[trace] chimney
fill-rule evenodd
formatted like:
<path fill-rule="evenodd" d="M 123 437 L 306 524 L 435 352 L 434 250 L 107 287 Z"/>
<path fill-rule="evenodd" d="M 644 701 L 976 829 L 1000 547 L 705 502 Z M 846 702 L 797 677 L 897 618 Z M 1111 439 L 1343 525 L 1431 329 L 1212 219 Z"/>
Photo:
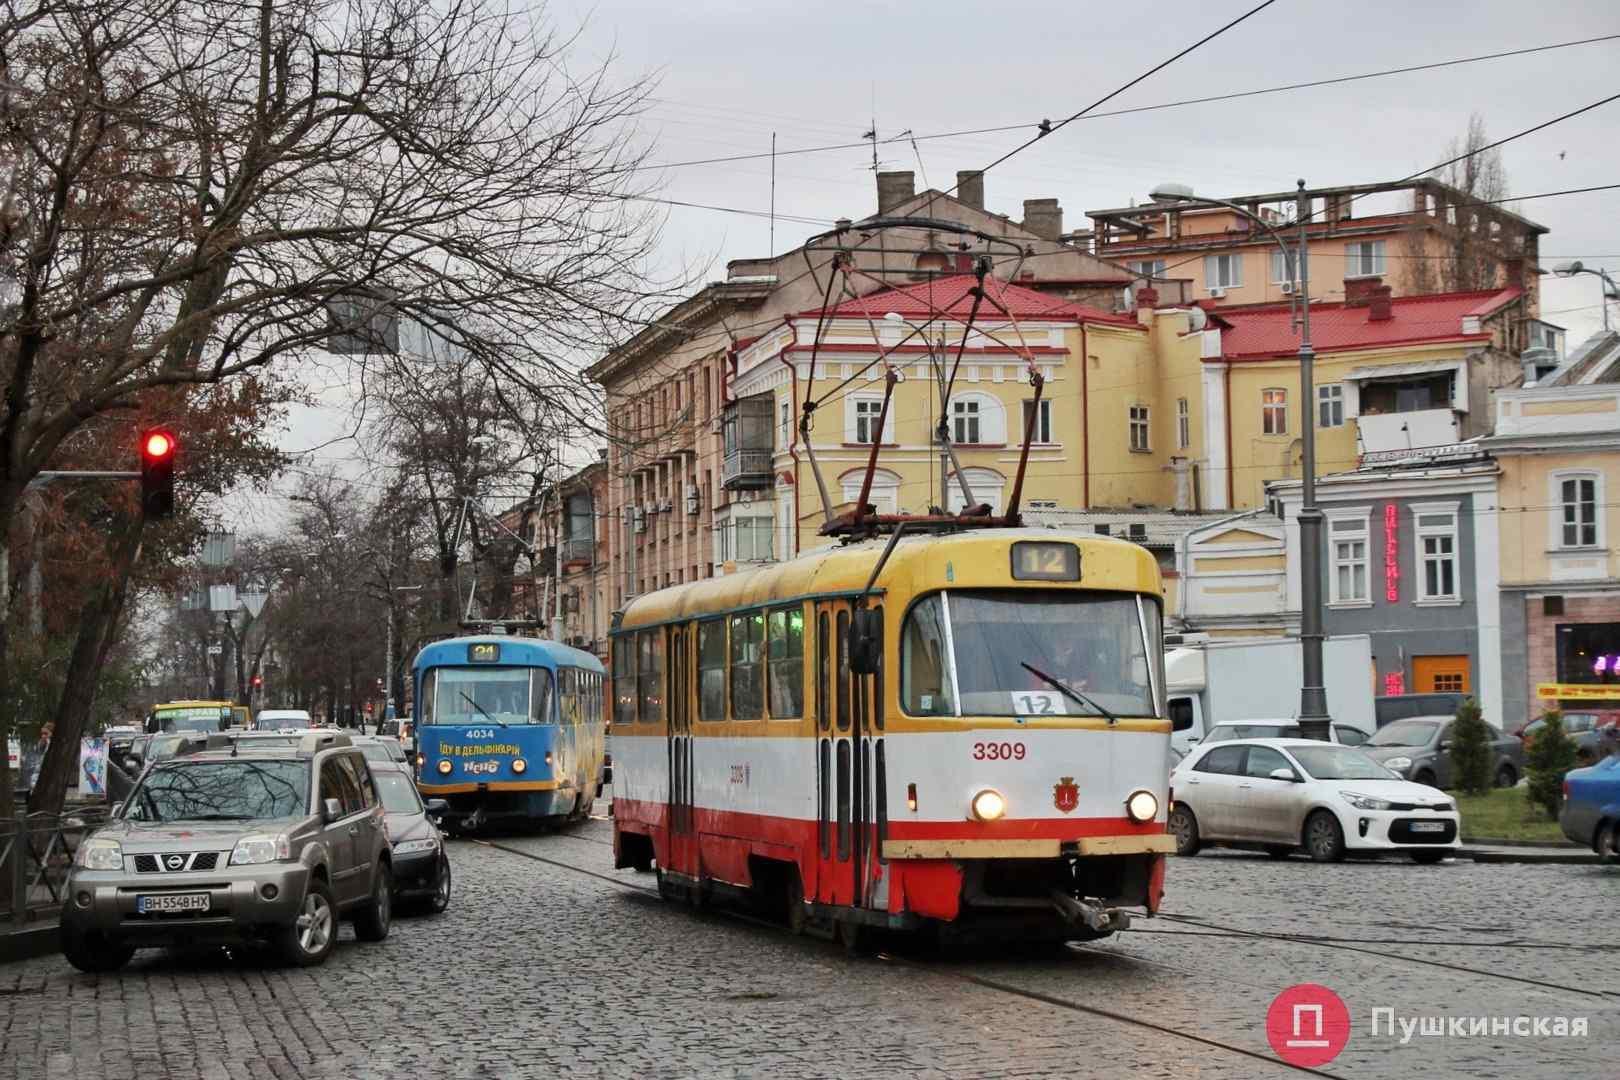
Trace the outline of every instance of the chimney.
<path fill-rule="evenodd" d="M 956 198 L 963 203 L 979 210 L 984 210 L 984 188 L 982 171 L 958 171 L 956 175 L 957 185 Z"/>
<path fill-rule="evenodd" d="M 1389 321 L 1392 317 L 1392 287 L 1385 285 L 1379 285 L 1371 291 L 1368 302 L 1369 312 L 1369 321 Z"/>
<path fill-rule="evenodd" d="M 1382 284 L 1381 277 L 1373 277 L 1346 278 L 1344 281 L 1345 307 L 1364 307 L 1368 305 L 1373 294 Z"/>
<path fill-rule="evenodd" d="M 877 175 L 878 215 L 889 214 L 900 205 L 913 197 L 915 193 L 915 175 L 910 170 L 901 172 L 879 172 Z"/>
<path fill-rule="evenodd" d="M 1062 234 L 1062 212 L 1057 199 L 1053 198 L 1044 199 L 1025 199 L 1024 204 L 1024 219 L 1021 224 L 1023 229 L 1045 240 L 1057 242 Z"/>

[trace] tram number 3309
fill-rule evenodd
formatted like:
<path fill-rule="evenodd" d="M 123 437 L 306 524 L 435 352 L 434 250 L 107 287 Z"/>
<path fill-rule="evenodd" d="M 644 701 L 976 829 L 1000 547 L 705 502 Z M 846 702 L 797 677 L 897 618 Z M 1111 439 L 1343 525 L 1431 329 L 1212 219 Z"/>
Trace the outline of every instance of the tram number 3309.
<path fill-rule="evenodd" d="M 973 747 L 973 760 L 1024 760 L 1026 756 L 1025 744 L 1018 742 L 974 742 Z"/>

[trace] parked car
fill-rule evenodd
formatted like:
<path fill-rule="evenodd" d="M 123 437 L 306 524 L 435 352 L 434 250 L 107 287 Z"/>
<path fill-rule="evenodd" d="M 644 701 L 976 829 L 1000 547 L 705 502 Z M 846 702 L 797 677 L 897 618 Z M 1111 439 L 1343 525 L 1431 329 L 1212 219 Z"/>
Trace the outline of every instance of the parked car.
<path fill-rule="evenodd" d="M 299 731 L 310 730 L 315 726 L 308 711 L 300 709 L 265 709 L 257 715 L 256 730 L 273 732 L 282 731 Z"/>
<path fill-rule="evenodd" d="M 1375 718 L 1379 729 L 1396 720 L 1418 718 L 1450 718 L 1454 717 L 1463 700 L 1470 695 L 1456 692 L 1431 692 L 1375 697 Z"/>
<path fill-rule="evenodd" d="M 1453 721 L 1440 717 L 1420 718 L 1396 720 L 1381 728 L 1361 748 L 1373 758 L 1401 776 L 1432 787 L 1447 788 L 1452 787 L 1451 734 Z M 1524 746 L 1519 740 L 1487 725 L 1495 757 L 1492 766 L 1493 781 L 1496 787 L 1513 787 L 1524 773 Z"/>
<path fill-rule="evenodd" d="M 408 759 L 398 740 L 378 735 L 354 735 L 350 737 L 352 743 L 361 749 L 368 762 L 375 764 L 406 764 Z"/>
<path fill-rule="evenodd" d="M 407 757 L 414 753 L 416 745 L 414 733 L 414 727 L 409 717 L 384 720 L 378 732 L 380 736 L 396 739 Z"/>
<path fill-rule="evenodd" d="M 251 746 L 247 741 L 218 736 L 147 768 L 129 799 L 115 808 L 111 821 L 81 842 L 65 888 L 60 924 L 62 950 L 69 962 L 84 972 L 108 972 L 125 965 L 137 948 L 234 942 L 276 948 L 292 964 L 322 963 L 336 944 L 339 918 L 351 918 L 360 941 L 382 941 L 389 933 L 392 908 L 391 858 L 382 805 L 363 755 L 342 736 L 311 733 L 292 748 Z"/>
<path fill-rule="evenodd" d="M 1606 863 L 1620 861 L 1620 755 L 1608 754 L 1593 765 L 1573 770 L 1566 774 L 1563 784 L 1563 801 L 1560 813 L 1560 825 L 1566 837 L 1578 844 L 1592 847 Z"/>
<path fill-rule="evenodd" d="M 1583 765 L 1594 763 L 1606 754 L 1603 729 L 1617 722 L 1615 713 L 1567 712 L 1562 714 L 1562 724 L 1565 731 L 1575 743 L 1578 762 Z M 1530 739 L 1547 725 L 1545 719 L 1538 717 L 1516 733 L 1527 749 Z"/>
<path fill-rule="evenodd" d="M 422 801 L 408 766 L 372 761 L 370 765 L 386 813 L 387 829 L 392 846 L 395 896 L 402 903 L 415 903 L 434 913 L 443 912 L 451 901 L 452 874 L 442 835 L 435 820 L 448 810 L 448 803 L 440 799 Z"/>
<path fill-rule="evenodd" d="M 1215 725 L 1202 742 L 1206 743 L 1245 738 L 1301 738 L 1300 723 L 1295 719 L 1278 719 L 1274 720 L 1239 720 L 1223 721 Z M 1367 740 L 1368 734 L 1348 724 L 1332 723 L 1330 727 L 1331 740 L 1344 745 L 1359 745 Z"/>
<path fill-rule="evenodd" d="M 1402 779 L 1357 748 L 1300 739 L 1247 739 L 1201 745 L 1171 772 L 1169 830 L 1175 837 L 1178 855 L 1194 855 L 1202 846 L 1214 844 L 1258 848 L 1279 859 L 1302 847 L 1315 861 L 1338 861 L 1348 853 L 1404 852 L 1420 863 L 1435 863 L 1458 848 L 1460 823 L 1454 802 L 1434 789 Z"/>

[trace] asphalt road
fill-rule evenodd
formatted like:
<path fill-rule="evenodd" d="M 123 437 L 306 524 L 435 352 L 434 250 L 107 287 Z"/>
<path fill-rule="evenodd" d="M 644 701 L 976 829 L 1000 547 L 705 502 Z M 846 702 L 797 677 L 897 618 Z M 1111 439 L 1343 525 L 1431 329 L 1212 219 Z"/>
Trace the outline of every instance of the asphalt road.
<path fill-rule="evenodd" d="M 1594 867 L 1381 862 L 1323 866 L 1222 852 L 1171 862 L 1164 917 L 1098 944 L 1006 956 L 982 952 L 848 959 L 840 948 L 720 912 L 695 912 L 658 901 L 651 876 L 610 870 L 610 822 L 595 819 L 575 832 L 452 844 L 458 894 L 444 916 L 399 919 L 385 944 L 358 945 L 349 933 L 325 967 L 288 970 L 247 958 L 142 953 L 117 976 L 84 976 L 56 956 L 0 967 L 0 1076 L 27 1078 L 355 1077 L 1020 1077 L 1083 1076 L 1257 1078 L 1309 1075 L 1278 1061 L 1264 1031 L 1267 1007 L 1278 992 L 1301 981 L 1323 984 L 1343 997 L 1352 1020 L 1350 1042 L 1318 1075 L 1360 1078 L 1512 1077 L 1569 1080 L 1615 1076 L 1620 1032 L 1620 940 L 1613 923 L 1620 871 Z M 1500 1019 L 1509 1031 L 1474 1035 L 1373 1034 L 1372 1013 L 1386 1006 L 1402 1019 Z M 1511 1035 L 1513 1018 L 1586 1018 L 1586 1036 Z"/>

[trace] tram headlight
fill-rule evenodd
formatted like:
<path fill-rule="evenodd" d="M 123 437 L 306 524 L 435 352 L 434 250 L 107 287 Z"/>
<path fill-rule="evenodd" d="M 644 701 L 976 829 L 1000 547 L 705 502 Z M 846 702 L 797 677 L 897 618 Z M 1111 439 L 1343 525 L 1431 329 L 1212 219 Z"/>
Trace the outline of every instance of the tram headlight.
<path fill-rule="evenodd" d="M 425 766 L 426 759 L 424 754 L 416 754 L 415 763 L 419 769 Z"/>
<path fill-rule="evenodd" d="M 1147 822 L 1153 820 L 1159 809 L 1158 799 L 1152 792 L 1145 790 L 1139 790 L 1130 795 L 1126 802 L 1127 813 L 1131 820 L 1137 822 Z"/>
<path fill-rule="evenodd" d="M 521 774 L 526 771 L 527 765 L 525 759 L 517 758 L 512 761 L 511 766 L 512 771 L 516 774 Z"/>
<path fill-rule="evenodd" d="M 1006 803 L 1004 797 L 998 792 L 992 789 L 986 789 L 977 793 L 971 800 L 970 809 L 973 818 L 982 822 L 996 821 L 1006 814 Z"/>
<path fill-rule="evenodd" d="M 441 775 L 449 775 L 453 769 L 453 763 L 448 759 L 441 759 L 438 763 L 437 767 L 438 771 Z"/>

